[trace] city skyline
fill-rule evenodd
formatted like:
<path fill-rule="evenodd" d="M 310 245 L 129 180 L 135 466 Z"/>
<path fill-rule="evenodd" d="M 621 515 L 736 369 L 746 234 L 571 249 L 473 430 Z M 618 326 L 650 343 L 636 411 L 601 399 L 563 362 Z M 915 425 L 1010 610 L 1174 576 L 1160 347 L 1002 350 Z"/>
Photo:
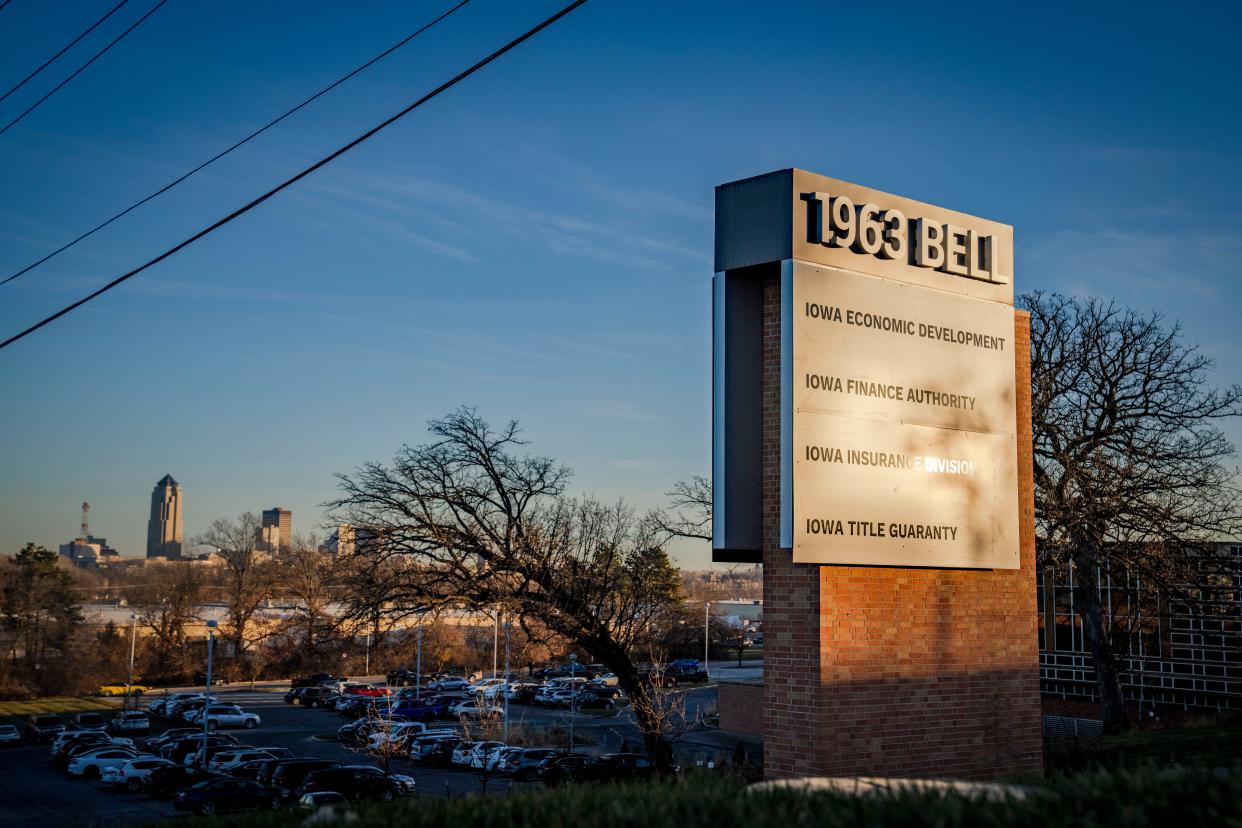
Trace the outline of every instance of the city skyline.
<path fill-rule="evenodd" d="M 495 423 L 519 419 L 532 450 L 573 467 L 572 490 L 652 508 L 675 482 L 710 472 L 710 297 L 714 186 L 793 165 L 1014 225 L 1016 288 L 1101 296 L 1179 321 L 1218 365 L 1211 379 L 1222 386 L 1242 380 L 1238 238 L 1217 228 L 1237 215 L 1239 111 L 1221 106 L 1217 86 L 1239 77 L 1228 38 L 1239 10 L 1224 8 L 1210 28 L 1190 14 L 1159 12 L 1168 46 L 1151 51 L 1152 7 L 1074 8 L 1075 27 L 1041 8 L 984 8 L 953 19 L 919 6 L 883 32 L 867 8 L 693 4 L 590 4 L 359 149 L 211 237 L 12 347 L 0 356 L 0 387 L 19 391 L 0 413 L 0 550 L 10 555 L 30 540 L 53 548 L 73 533 L 73 505 L 89 499 L 101 534 L 128 557 L 141 557 L 150 483 L 169 470 L 193 492 L 184 516 L 187 541 L 218 519 L 280 503 L 322 535 L 322 504 L 336 495 L 333 476 L 426 440 L 425 422 L 468 404 Z M 429 10 L 386 2 L 344 24 L 337 6 L 311 3 L 295 20 L 275 9 L 225 1 L 209 15 L 189 4 L 172 4 L 3 137 L 7 186 L 0 193 L 0 264 L 6 276 L 200 162 L 426 22 Z M 393 113 L 551 11 L 554 3 L 469 5 L 406 49 L 376 65 L 193 180 L 0 290 L 0 327 L 10 334 L 161 251 Z M 20 77 L 63 45 L 64 32 L 39 24 L 39 4 L 12 4 L 4 23 L 25 34 L 0 53 L 0 76 Z M 706 566 L 708 543 L 674 546 L 679 562 Z M 84 28 L 93 12 L 73 7 L 73 26 Z M 1228 422 L 1226 435 L 1242 443 L 1242 425 Z M 943 42 L 972 44 L 947 58 Z"/>

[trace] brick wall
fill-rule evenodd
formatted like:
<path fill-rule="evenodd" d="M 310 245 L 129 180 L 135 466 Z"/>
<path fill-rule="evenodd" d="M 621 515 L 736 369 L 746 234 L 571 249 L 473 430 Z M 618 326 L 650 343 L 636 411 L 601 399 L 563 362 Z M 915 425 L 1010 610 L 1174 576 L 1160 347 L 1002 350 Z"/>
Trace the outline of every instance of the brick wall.
<path fill-rule="evenodd" d="M 718 710 L 721 730 L 753 736 L 762 739 L 763 735 L 763 719 L 756 714 L 763 708 L 763 687 L 761 683 L 721 682 L 718 686 Z"/>
<path fill-rule="evenodd" d="M 779 425 L 780 317 L 779 275 L 764 284 L 764 429 L 763 462 L 765 645 L 764 691 L 765 773 L 772 778 L 813 775 L 892 775 L 983 779 L 1042 771 L 1034 562 L 1034 520 L 1030 421 L 1029 316 L 1015 313 L 1015 360 L 1018 420 L 1021 569 L 1013 570 L 904 569 L 792 564 L 790 550 L 779 548 Z"/>

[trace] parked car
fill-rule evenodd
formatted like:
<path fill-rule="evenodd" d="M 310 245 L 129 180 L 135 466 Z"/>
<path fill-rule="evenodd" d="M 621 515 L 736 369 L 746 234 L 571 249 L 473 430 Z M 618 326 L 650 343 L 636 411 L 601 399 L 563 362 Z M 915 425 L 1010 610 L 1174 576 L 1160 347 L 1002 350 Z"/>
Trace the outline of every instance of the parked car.
<path fill-rule="evenodd" d="M 185 759 L 184 763 L 191 766 L 206 767 L 210 770 L 214 770 L 211 765 L 211 760 L 220 753 L 233 752 L 241 750 L 253 749 L 252 745 L 225 744 L 205 744 Z"/>
<path fill-rule="evenodd" d="M 386 678 L 387 684 L 391 686 L 416 686 L 420 683 L 418 674 L 414 671 L 406 669 L 397 669 L 387 673 Z"/>
<path fill-rule="evenodd" d="M 457 676 L 451 676 L 438 679 L 432 681 L 427 684 L 428 689 L 435 691 L 446 692 L 444 691 L 455 692 L 464 691 L 469 689 L 470 683 L 464 678 Z"/>
<path fill-rule="evenodd" d="M 458 734 L 431 733 L 416 737 L 408 745 L 408 756 L 411 761 L 434 766 L 450 764 L 452 748 L 462 740 Z"/>
<path fill-rule="evenodd" d="M 152 769 L 143 779 L 142 790 L 153 798 L 164 798 L 172 795 L 180 790 L 205 780 L 218 778 L 217 774 L 198 768 L 187 767 L 179 764 L 162 767 Z"/>
<path fill-rule="evenodd" d="M 230 748 L 218 751 L 211 755 L 208 764 L 208 769 L 227 772 L 234 768 L 257 760 L 279 758 L 293 758 L 293 753 L 288 748 L 280 747 L 261 747 L 243 748 L 234 746 Z"/>
<path fill-rule="evenodd" d="M 470 754 L 477 742 L 472 740 L 462 740 L 453 747 L 450 759 L 451 765 L 469 767 Z"/>
<path fill-rule="evenodd" d="M 536 772 L 541 763 L 547 760 L 553 760 L 565 755 L 563 752 L 549 748 L 515 748 L 512 752 L 506 753 L 497 769 L 502 773 L 511 777 L 517 781 L 530 781 L 536 778 Z"/>
<path fill-rule="evenodd" d="M 145 711 L 123 711 L 115 715 L 108 725 L 108 729 L 113 733 L 143 733 L 150 730 L 150 719 Z"/>
<path fill-rule="evenodd" d="M 170 706 L 179 702 L 199 698 L 200 694 L 189 692 L 182 692 L 180 693 L 168 694 L 149 701 L 147 707 L 149 712 L 161 715 L 170 715 Z"/>
<path fill-rule="evenodd" d="M 165 731 L 159 734 L 146 739 L 142 746 L 149 752 L 159 753 L 162 746 L 171 743 L 180 739 L 196 735 L 201 734 L 201 728 L 173 728 Z"/>
<path fill-rule="evenodd" d="M 25 738 L 27 742 L 32 744 L 47 743 L 57 734 L 66 729 L 65 724 L 58 716 L 47 714 L 36 714 L 28 717 L 25 729 Z"/>
<path fill-rule="evenodd" d="M 407 743 L 422 736 L 429 735 L 455 735 L 451 729 L 434 730 L 425 723 L 419 722 L 402 721 L 382 723 L 374 727 L 366 738 L 368 751 L 373 752 L 380 752 L 391 746 L 398 753 L 404 752 L 408 747 Z"/>
<path fill-rule="evenodd" d="M 215 734 L 205 737 L 201 735 L 186 737 L 164 745 L 160 749 L 160 755 L 179 764 L 190 764 L 190 760 L 200 749 L 204 744 L 213 745 L 229 744 L 236 745 L 237 741 L 234 737 L 222 734 Z"/>
<path fill-rule="evenodd" d="M 22 740 L 21 735 L 15 725 L 5 724 L 0 724 L 0 747 L 9 747 L 21 745 Z"/>
<path fill-rule="evenodd" d="M 308 676 L 294 678 L 291 683 L 292 688 L 317 686 L 325 682 L 339 682 L 348 681 L 347 677 L 334 675 L 330 673 L 319 673 Z"/>
<path fill-rule="evenodd" d="M 301 705 L 311 708 L 324 707 L 329 706 L 339 696 L 332 688 L 324 686 L 315 686 L 313 687 L 303 687 L 295 688 L 285 694 L 284 699 L 286 704 Z"/>
<path fill-rule="evenodd" d="M 383 697 L 390 695 L 392 691 L 387 688 L 374 685 L 357 683 L 345 684 L 341 695 L 348 696 L 376 698 Z"/>
<path fill-rule="evenodd" d="M 594 677 L 591 681 L 594 684 L 610 687 L 616 687 L 619 683 L 619 678 L 613 672 L 606 672 Z"/>
<path fill-rule="evenodd" d="M 571 691 L 568 695 L 557 700 L 557 706 L 569 709 L 570 708 L 581 710 L 603 709 L 610 710 L 615 708 L 614 702 L 595 693 L 583 690 L 585 691 Z"/>
<path fill-rule="evenodd" d="M 276 810 L 283 806 L 284 801 L 277 792 L 250 780 L 227 777 L 203 781 L 178 792 L 173 802 L 174 808 L 206 815 L 228 811 L 264 809 Z"/>
<path fill-rule="evenodd" d="M 449 707 L 449 712 L 452 716 L 481 719 L 486 718 L 495 719 L 504 718 L 504 708 L 467 698 Z"/>
<path fill-rule="evenodd" d="M 414 784 L 412 778 L 406 777 L 401 781 L 385 773 L 379 768 L 367 765 L 347 765 L 334 768 L 313 771 L 307 775 L 299 789 L 300 794 L 328 791 L 336 791 L 351 800 L 371 799 L 386 802 L 411 792 Z"/>
<path fill-rule="evenodd" d="M 138 684 L 129 684 L 121 682 L 102 685 L 97 690 L 98 695 L 109 697 L 116 696 L 126 696 L 131 695 L 140 696 L 152 690 L 149 686 Z"/>
<path fill-rule="evenodd" d="M 341 766 L 339 761 L 314 758 L 296 758 L 283 761 L 275 767 L 270 778 L 270 785 L 284 798 L 289 798 L 311 772 Z"/>
<path fill-rule="evenodd" d="M 67 765 L 69 758 L 88 750 L 106 746 L 133 747 L 132 740 L 120 737 L 113 737 L 104 732 L 98 731 L 73 731 L 62 735 L 53 740 L 50 754 L 50 758 L 54 765 L 61 767 Z"/>
<path fill-rule="evenodd" d="M 218 771 L 220 774 L 259 781 L 263 769 L 266 763 L 274 760 L 269 757 L 265 757 L 227 766 Z M 283 759 L 292 757 L 279 757 Z"/>
<path fill-rule="evenodd" d="M 237 705 L 227 704 L 212 704 L 203 714 L 202 709 L 187 714 L 187 721 L 194 722 L 202 722 L 205 714 L 209 730 L 225 727 L 241 727 L 252 730 L 262 722 L 258 714 L 244 711 Z"/>
<path fill-rule="evenodd" d="M 141 755 L 134 749 L 121 746 L 105 746 L 81 753 L 71 758 L 66 768 L 67 772 L 72 775 L 93 778 L 98 777 L 103 768 L 115 765 L 120 765 Z"/>
<path fill-rule="evenodd" d="M 594 778 L 594 766 L 597 761 L 594 757 L 577 754 L 570 754 L 546 759 L 537 766 L 532 775 L 549 786 L 555 786 L 565 782 Z"/>
<path fill-rule="evenodd" d="M 488 758 L 495 752 L 509 747 L 504 742 L 489 740 L 475 742 L 468 755 L 468 766 L 475 769 L 487 770 Z"/>
<path fill-rule="evenodd" d="M 162 758 L 151 756 L 138 756 L 126 762 L 116 765 L 110 765 L 102 769 L 100 777 L 102 783 L 123 787 L 128 791 L 135 792 L 142 788 L 145 779 L 150 773 L 159 768 L 173 767 L 172 763 Z"/>
<path fill-rule="evenodd" d="M 410 698 L 399 698 L 394 700 L 392 706 L 392 715 L 400 715 L 409 719 L 427 722 L 448 717 L 450 705 L 456 701 L 437 697 L 425 697 L 420 701 Z"/>

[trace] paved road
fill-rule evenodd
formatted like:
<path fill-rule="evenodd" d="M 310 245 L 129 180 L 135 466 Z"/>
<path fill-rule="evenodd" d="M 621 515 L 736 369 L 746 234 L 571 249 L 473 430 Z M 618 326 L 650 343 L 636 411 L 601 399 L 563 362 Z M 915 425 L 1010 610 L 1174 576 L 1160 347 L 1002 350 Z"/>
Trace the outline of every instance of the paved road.
<path fill-rule="evenodd" d="M 117 791 L 101 783 L 70 777 L 49 766 L 47 746 L 20 747 L 0 751 L 0 826 L 8 828 L 43 828 L 95 824 L 112 826 L 170 817 L 178 813 L 165 801 L 149 799 L 144 795 Z M 335 740 L 336 729 L 345 721 L 334 712 L 293 707 L 282 702 L 285 685 L 215 689 L 222 701 L 238 703 L 243 709 L 259 713 L 264 723 L 256 729 L 231 731 L 244 743 L 259 746 L 278 746 L 290 748 L 296 755 L 330 758 L 348 762 L 374 762 L 367 755 L 351 752 Z M 625 743 L 635 748 L 641 744 L 627 710 L 609 717 L 511 705 L 510 727 L 567 729 L 572 720 L 576 743 L 594 751 L 620 750 Z M 468 771 L 422 768 L 402 759 L 393 761 L 392 771 L 408 774 L 416 778 L 420 796 L 458 796 L 480 792 L 480 780 Z M 683 764 L 693 763 L 696 757 L 727 755 L 728 749 L 704 740 L 687 740 L 680 747 L 684 754 Z M 687 709 L 696 710 L 714 703 L 715 687 L 687 690 Z M 503 792 L 511 783 L 493 779 L 489 785 L 490 792 Z"/>

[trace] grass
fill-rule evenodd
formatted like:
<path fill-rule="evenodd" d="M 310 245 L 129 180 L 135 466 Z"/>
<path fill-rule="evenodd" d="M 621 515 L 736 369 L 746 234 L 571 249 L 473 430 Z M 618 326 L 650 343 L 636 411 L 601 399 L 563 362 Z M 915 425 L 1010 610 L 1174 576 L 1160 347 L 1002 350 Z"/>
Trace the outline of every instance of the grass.
<path fill-rule="evenodd" d="M 35 714 L 55 714 L 64 716 L 89 711 L 115 711 L 119 709 L 118 705 L 102 698 L 90 697 L 46 697 L 21 701 L 0 701 L 0 718 L 10 724 L 22 724 L 27 716 Z"/>
<path fill-rule="evenodd" d="M 744 825 L 750 828 L 878 828 L 889 826 L 1005 826 L 1039 828 L 1153 828 L 1174 825 L 1242 826 L 1242 764 L 1225 771 L 1206 768 L 1128 768 L 1093 772 L 1049 780 L 1031 789 L 1027 798 L 990 801 L 954 793 L 885 793 L 867 797 L 852 797 L 833 793 L 751 792 L 728 776 L 695 776 L 674 782 L 576 786 L 498 796 L 444 800 L 427 798 L 359 808 L 347 824 L 353 828 L 399 825 L 410 828 L 698 828 Z M 187 821 L 202 826 L 236 826 L 240 828 L 282 828 L 301 824 L 305 816 L 287 811 Z"/>
<path fill-rule="evenodd" d="M 1188 764 L 1207 766 L 1228 765 L 1242 761 L 1242 716 L 1229 721 L 1209 726 L 1137 731 L 1114 736 L 1050 738 L 1045 740 L 1045 767 L 1049 774 L 1072 773 L 1090 769 L 1131 767 L 1147 764 L 1157 765 Z"/>

